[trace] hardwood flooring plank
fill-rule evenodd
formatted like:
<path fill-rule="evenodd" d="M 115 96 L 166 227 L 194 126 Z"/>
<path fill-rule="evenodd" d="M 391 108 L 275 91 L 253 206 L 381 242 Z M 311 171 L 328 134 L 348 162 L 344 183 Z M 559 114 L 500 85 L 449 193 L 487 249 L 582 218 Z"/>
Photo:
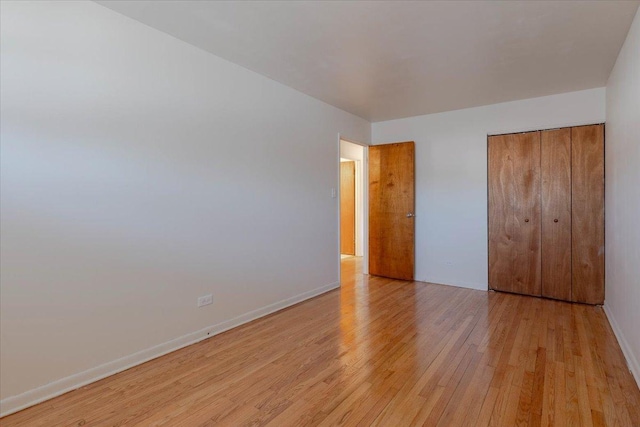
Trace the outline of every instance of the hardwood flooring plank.
<path fill-rule="evenodd" d="M 507 426 L 640 426 L 640 390 L 628 370 L 622 352 L 601 308 L 503 293 L 485 292 L 426 283 L 401 281 L 362 275 L 359 257 L 343 259 L 342 288 L 330 292 L 1 419 L 2 427 L 29 426 L 276 426 Z"/>

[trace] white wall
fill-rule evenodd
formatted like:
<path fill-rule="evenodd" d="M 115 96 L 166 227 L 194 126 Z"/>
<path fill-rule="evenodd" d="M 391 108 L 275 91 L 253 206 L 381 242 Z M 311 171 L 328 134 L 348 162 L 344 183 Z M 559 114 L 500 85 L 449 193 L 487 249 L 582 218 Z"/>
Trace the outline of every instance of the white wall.
<path fill-rule="evenodd" d="M 189 45 L 91 2 L 2 2 L 1 17 L 1 254 L 1 409 L 4 413 L 193 341 L 275 309 L 337 286 L 339 271 L 337 260 L 338 235 L 337 200 L 331 198 L 331 187 L 338 187 L 337 134 L 359 141 L 370 141 L 370 123 Z M 197 296 L 213 293 L 213 305 L 196 309 Z"/>
<path fill-rule="evenodd" d="M 418 280 L 487 290 L 488 259 L 487 241 L 487 135 L 604 122 L 605 118 L 605 88 L 525 100 L 377 123 L 372 124 L 372 139 L 374 144 L 411 140 L 415 141 L 416 193 L 416 267 L 415 276 Z"/>
<path fill-rule="evenodd" d="M 364 147 L 341 139 L 340 144 L 340 157 L 349 160 L 355 161 L 356 171 L 355 170 L 356 178 L 356 195 L 356 204 L 355 208 L 356 212 L 356 256 L 364 256 L 364 181 L 363 177 L 364 163 Z"/>
<path fill-rule="evenodd" d="M 637 382 L 640 384 L 640 176 L 640 12 L 638 12 L 608 81 L 606 99 L 607 112 L 606 137 L 606 168 L 606 292 L 605 309 Z"/>

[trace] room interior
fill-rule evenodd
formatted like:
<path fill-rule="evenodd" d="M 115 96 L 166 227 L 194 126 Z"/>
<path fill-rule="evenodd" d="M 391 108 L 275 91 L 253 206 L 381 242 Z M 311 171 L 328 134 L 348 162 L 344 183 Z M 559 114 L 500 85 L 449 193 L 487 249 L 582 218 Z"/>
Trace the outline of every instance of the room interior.
<path fill-rule="evenodd" d="M 0 423 L 4 426 L 45 425 L 613 425 L 640 426 L 640 226 L 640 1 L 230 2 L 196 1 L 0 1 L 0 263 Z M 354 257 L 341 259 L 340 159 L 354 160 Z"/>

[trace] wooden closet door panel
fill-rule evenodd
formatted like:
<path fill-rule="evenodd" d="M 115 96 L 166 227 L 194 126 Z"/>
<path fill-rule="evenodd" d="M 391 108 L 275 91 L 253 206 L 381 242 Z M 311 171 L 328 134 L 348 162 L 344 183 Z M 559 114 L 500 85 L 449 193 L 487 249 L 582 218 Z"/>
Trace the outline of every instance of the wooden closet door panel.
<path fill-rule="evenodd" d="M 571 301 L 572 280 L 571 253 L 571 220 L 571 128 L 541 131 L 541 200 L 542 204 L 541 241 L 542 296 L 563 300 Z"/>
<path fill-rule="evenodd" d="M 604 158 L 604 125 L 572 127 L 572 276 L 572 301 L 593 304 L 602 304 L 604 300 Z"/>
<path fill-rule="evenodd" d="M 531 132 L 520 134 L 502 135 L 489 137 L 488 144 L 489 247 L 489 285 L 491 289 L 530 295 L 541 296 L 540 226 L 540 132 Z"/>

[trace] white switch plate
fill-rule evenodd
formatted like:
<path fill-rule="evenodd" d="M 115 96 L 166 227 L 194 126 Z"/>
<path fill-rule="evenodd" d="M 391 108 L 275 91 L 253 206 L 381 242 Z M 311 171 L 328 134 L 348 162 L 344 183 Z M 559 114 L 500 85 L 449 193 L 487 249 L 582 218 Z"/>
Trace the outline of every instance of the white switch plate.
<path fill-rule="evenodd" d="M 331 196 L 332 198 L 336 198 L 336 188 L 331 188 Z"/>
<path fill-rule="evenodd" d="M 202 296 L 198 298 L 197 302 L 197 306 L 200 307 L 212 304 L 212 294 L 207 294 L 209 295 Z"/>

